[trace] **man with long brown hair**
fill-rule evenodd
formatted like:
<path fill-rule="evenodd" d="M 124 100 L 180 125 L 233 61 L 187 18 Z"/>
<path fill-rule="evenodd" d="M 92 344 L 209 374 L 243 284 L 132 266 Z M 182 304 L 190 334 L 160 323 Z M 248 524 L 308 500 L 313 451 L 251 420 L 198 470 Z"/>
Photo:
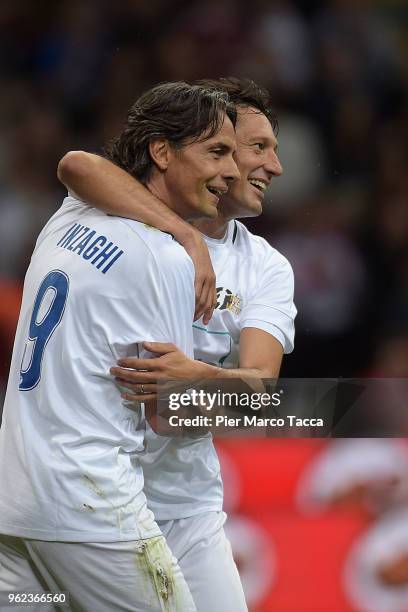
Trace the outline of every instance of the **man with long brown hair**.
<path fill-rule="evenodd" d="M 16 336 L 0 436 L 0 606 L 22 602 L 35 611 L 45 602 L 64 603 L 64 599 L 48 600 L 49 592 L 66 592 L 70 609 L 91 612 L 109 610 L 161 611 L 165 610 L 192 611 L 196 609 L 185 581 L 146 502 L 142 469 L 138 458 L 144 446 L 144 428 L 140 411 L 131 411 L 110 378 L 109 371 L 112 360 L 139 353 L 142 340 L 174 342 L 188 355 L 193 356 L 191 325 L 194 311 L 193 268 L 190 258 L 171 236 L 138 222 L 106 215 L 70 195 L 40 233 L 25 280 L 23 302 Z M 239 174 L 232 156 L 235 149 L 235 109 L 229 103 L 227 95 L 207 88 L 179 83 L 162 84 L 142 95 L 131 109 L 125 127 L 112 146 L 112 157 L 146 185 L 148 193 L 155 194 L 184 219 L 215 215 L 219 196 Z M 10 600 L 8 592 L 20 594 L 18 600 Z"/>

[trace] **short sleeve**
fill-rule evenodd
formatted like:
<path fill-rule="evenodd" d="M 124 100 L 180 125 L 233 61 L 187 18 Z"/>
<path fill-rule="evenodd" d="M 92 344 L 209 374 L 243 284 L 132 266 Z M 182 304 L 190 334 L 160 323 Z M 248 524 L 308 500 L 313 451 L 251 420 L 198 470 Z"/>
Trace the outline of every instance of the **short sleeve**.
<path fill-rule="evenodd" d="M 257 275 L 256 288 L 244 306 L 241 318 L 241 329 L 248 327 L 255 327 L 273 335 L 282 345 L 285 353 L 293 352 L 294 345 L 294 322 L 297 312 L 293 299 L 294 291 L 294 278 L 291 266 L 287 259 L 268 245 L 268 250 Z"/>

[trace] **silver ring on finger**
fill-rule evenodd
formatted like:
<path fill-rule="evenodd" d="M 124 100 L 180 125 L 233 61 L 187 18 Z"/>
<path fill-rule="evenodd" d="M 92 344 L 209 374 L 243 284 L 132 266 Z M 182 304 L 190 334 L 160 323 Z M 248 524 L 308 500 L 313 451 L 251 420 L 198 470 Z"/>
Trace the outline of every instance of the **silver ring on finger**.
<path fill-rule="evenodd" d="M 144 386 L 145 385 L 141 384 L 140 389 L 140 393 L 143 394 L 144 394 Z"/>

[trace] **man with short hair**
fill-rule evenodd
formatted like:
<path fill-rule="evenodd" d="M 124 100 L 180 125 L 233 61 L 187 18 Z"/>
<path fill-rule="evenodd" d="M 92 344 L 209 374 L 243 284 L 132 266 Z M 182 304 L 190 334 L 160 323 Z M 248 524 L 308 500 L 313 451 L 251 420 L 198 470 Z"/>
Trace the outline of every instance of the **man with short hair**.
<path fill-rule="evenodd" d="M 268 93 L 249 80 L 225 79 L 220 81 L 204 81 L 205 85 L 227 92 L 237 108 L 238 117 L 236 129 L 237 143 L 236 160 L 241 176 L 221 199 L 217 218 L 193 222 L 205 235 L 217 279 L 217 302 L 213 317 L 206 326 L 201 320 L 193 325 L 195 361 L 188 358 L 174 345 L 145 343 L 147 349 L 161 356 L 149 360 L 129 358 L 119 361 L 122 366 L 111 371 L 129 386 L 128 400 L 152 398 L 159 378 L 199 379 L 204 378 L 278 377 L 283 353 L 293 350 L 295 308 L 293 302 L 293 273 L 287 260 L 263 239 L 250 233 L 236 218 L 261 215 L 265 191 L 272 179 L 283 173 L 277 154 L 277 122 L 268 107 Z M 218 459 L 210 436 L 190 438 L 162 438 L 149 429 L 146 435 L 147 452 L 142 458 L 147 499 L 180 565 L 200 612 L 244 611 L 246 607 L 239 579 L 223 529 L 226 515 L 222 512 L 223 490 Z M 70 155 L 60 163 L 60 177 L 65 184 L 107 211 L 142 218 L 150 223 L 158 223 L 182 239 L 185 230 L 180 219 L 160 218 L 161 204 L 142 192 L 141 186 L 104 160 L 82 152 Z M 137 368 L 142 371 L 130 371 L 123 368 Z"/>
<path fill-rule="evenodd" d="M 70 195 L 41 232 L 26 276 L 22 307 L 16 337 L 0 435 L 0 603 L 8 604 L 7 592 L 68 591 L 70 609 L 89 612 L 118 610 L 153 611 L 166 610 L 191 611 L 196 609 L 185 581 L 146 503 L 142 470 L 138 458 L 144 446 L 144 426 L 139 412 L 132 411 L 123 401 L 108 372 L 112 360 L 139 353 L 142 340 L 174 342 L 188 355 L 193 355 L 191 326 L 194 312 L 193 265 L 183 249 L 168 235 L 135 221 L 108 216 Z M 215 215 L 220 195 L 239 174 L 232 156 L 235 149 L 235 112 L 226 95 L 208 88 L 171 82 L 156 87 L 142 95 L 132 107 L 121 134 L 109 147 L 111 158 L 134 174 L 153 193 L 184 219 Z M 39 609 L 42 604 L 27 599 L 28 609 Z"/>

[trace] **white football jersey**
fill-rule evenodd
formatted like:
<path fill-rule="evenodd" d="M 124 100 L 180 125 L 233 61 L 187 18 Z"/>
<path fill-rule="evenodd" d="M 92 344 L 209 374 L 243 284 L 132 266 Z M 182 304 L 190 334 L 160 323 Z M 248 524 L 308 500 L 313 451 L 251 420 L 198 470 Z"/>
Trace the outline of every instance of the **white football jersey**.
<path fill-rule="evenodd" d="M 193 324 L 195 358 L 225 368 L 239 368 L 239 340 L 241 331 L 246 327 L 258 328 L 272 335 L 282 344 L 285 353 L 292 352 L 294 343 L 294 319 L 297 312 L 293 302 L 294 284 L 292 269 L 288 261 L 262 238 L 254 235 L 240 222 L 230 221 L 225 239 L 219 240 L 206 238 L 217 281 L 217 305 L 212 318 L 207 327 L 200 321 Z M 141 457 L 145 478 L 145 490 L 149 506 L 153 511 L 157 520 L 169 520 L 183 518 L 207 511 L 222 509 L 223 489 L 218 458 L 210 435 L 192 438 L 163 438 L 148 429 L 146 436 L 146 453 Z"/>
<path fill-rule="evenodd" d="M 129 410 L 108 370 L 121 357 L 138 354 L 139 343 L 144 340 L 176 343 L 192 356 L 192 324 L 194 309 L 194 268 L 183 248 L 168 235 L 135 221 L 108 216 L 69 196 L 40 233 L 25 280 L 23 300 L 16 337 L 0 435 L 0 533 L 43 540 L 102 542 L 146 538 L 161 534 L 145 502 L 143 474 L 137 457 L 143 448 L 144 430 L 139 411 Z"/>

